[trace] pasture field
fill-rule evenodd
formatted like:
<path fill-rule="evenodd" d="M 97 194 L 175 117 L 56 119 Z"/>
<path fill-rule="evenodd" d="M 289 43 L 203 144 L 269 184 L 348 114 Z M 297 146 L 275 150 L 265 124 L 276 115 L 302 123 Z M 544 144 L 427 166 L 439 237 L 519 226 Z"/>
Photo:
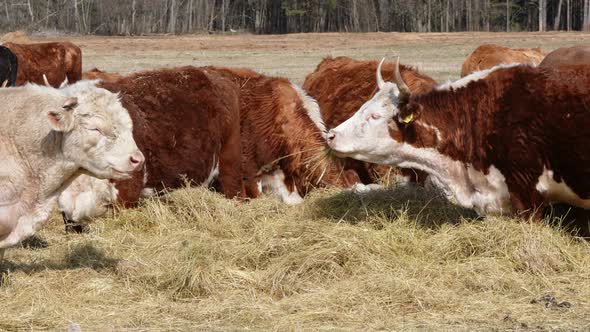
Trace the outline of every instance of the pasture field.
<path fill-rule="evenodd" d="M 188 188 L 171 193 L 165 200 L 145 200 L 140 208 L 121 211 L 92 223 L 87 234 L 65 234 L 62 219 L 56 212 L 35 237 L 7 251 L 0 288 L 0 330 L 64 330 L 72 323 L 78 323 L 83 331 L 210 330 L 214 331 L 257 330 L 294 331 L 305 330 L 430 330 L 434 331 L 543 330 L 590 330 L 590 243 L 555 226 L 501 217 L 475 218 L 473 212 L 463 210 L 420 188 L 400 186 L 361 195 L 335 189 L 316 190 L 300 206 L 291 207 L 266 197 L 242 204 L 201 188 Z M 93 67 L 123 73 L 166 66 L 203 65 L 245 66 L 270 75 L 287 76 L 299 84 L 326 54 L 366 58 L 400 55 L 403 63 L 414 65 L 438 80 L 457 79 L 463 59 L 479 44 L 490 42 L 516 47 L 539 47 L 549 50 L 566 45 L 590 42 L 590 34 L 572 33 L 494 33 L 416 34 L 376 33 L 368 34 L 312 34 L 256 37 L 251 35 L 114 38 L 72 36 L 30 37 L 30 41 L 70 40 L 82 46 L 85 71 Z"/>

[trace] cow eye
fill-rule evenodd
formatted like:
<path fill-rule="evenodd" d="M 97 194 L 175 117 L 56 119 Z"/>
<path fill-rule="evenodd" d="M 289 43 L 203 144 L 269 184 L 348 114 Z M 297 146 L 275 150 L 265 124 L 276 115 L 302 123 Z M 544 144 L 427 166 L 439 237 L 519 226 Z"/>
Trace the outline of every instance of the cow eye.
<path fill-rule="evenodd" d="M 377 120 L 381 118 L 381 115 L 377 113 L 372 113 L 371 116 L 372 119 Z"/>
<path fill-rule="evenodd" d="M 99 133 L 100 135 L 105 136 L 105 135 L 100 129 L 96 128 L 93 128 L 89 130 L 94 131 L 95 131 Z"/>

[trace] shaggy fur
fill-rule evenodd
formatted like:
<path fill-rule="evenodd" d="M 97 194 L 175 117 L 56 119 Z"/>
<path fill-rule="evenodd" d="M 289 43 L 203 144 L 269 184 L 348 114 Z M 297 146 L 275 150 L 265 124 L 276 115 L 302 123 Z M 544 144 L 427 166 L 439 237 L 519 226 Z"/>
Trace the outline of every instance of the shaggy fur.
<path fill-rule="evenodd" d="M 270 174 L 279 169 L 284 173 L 284 181 L 289 191 L 305 195 L 312 187 L 331 185 L 351 185 L 358 180 L 354 175 L 344 174 L 341 168 L 331 163 L 323 155 L 325 151 L 324 129 L 323 124 L 318 123 L 317 106 L 313 100 L 306 96 L 287 79 L 270 77 L 245 69 L 234 69 L 218 67 L 208 67 L 209 70 L 215 71 L 235 81 L 240 87 L 242 144 L 244 148 L 244 175 L 248 197 L 256 197 L 260 194 L 257 185 L 262 175 Z"/>
<path fill-rule="evenodd" d="M 560 48 L 553 51 L 548 54 L 538 66 L 545 67 L 551 67 L 565 65 L 585 65 L 590 64 L 590 46 L 584 45 L 576 45 L 578 46 L 566 47 Z"/>
<path fill-rule="evenodd" d="M 547 53 L 539 48 L 521 48 L 515 49 L 493 44 L 484 44 L 475 49 L 466 59 L 463 64 L 461 70 L 461 78 L 474 72 L 494 67 L 501 64 L 520 63 L 525 63 L 533 65 L 538 65 L 544 58 Z"/>
<path fill-rule="evenodd" d="M 16 85 L 22 85 L 28 82 L 40 84 L 44 84 L 43 75 L 45 75 L 52 86 L 57 87 L 67 78 L 69 84 L 74 83 L 81 79 L 82 71 L 82 53 L 79 47 L 69 42 L 60 42 L 29 44 L 17 44 L 8 42 L 3 45 L 10 49 L 16 56 L 18 60 L 18 69 Z"/>

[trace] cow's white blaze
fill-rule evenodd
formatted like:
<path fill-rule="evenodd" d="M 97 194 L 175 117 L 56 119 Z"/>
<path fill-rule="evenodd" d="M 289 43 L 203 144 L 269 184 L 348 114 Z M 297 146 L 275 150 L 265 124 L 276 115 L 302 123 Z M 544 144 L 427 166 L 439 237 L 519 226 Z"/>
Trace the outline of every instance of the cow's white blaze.
<path fill-rule="evenodd" d="M 285 203 L 290 205 L 294 205 L 299 204 L 303 202 L 303 198 L 300 196 L 296 187 L 295 186 L 294 191 L 290 192 L 285 183 L 285 176 L 282 170 L 278 169 L 272 173 L 263 175 L 260 178 L 260 182 L 263 192 L 270 195 L 280 199 Z"/>
<path fill-rule="evenodd" d="M 538 182 L 535 188 L 540 193 L 550 202 L 564 203 L 587 209 L 590 208 L 590 199 L 584 199 L 578 196 L 564 181 L 560 182 L 555 181 L 554 176 L 554 172 L 544 167 L 543 173 L 539 177 Z"/>

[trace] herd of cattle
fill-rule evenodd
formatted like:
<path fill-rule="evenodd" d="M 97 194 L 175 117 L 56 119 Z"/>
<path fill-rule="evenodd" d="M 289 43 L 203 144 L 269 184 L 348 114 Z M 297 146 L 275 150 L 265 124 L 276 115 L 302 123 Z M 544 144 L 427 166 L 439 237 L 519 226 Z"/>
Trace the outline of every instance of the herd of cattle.
<path fill-rule="evenodd" d="M 556 50 L 546 55 L 541 49 L 511 49 L 496 45 L 481 45 L 464 61 L 460 80 L 441 84 L 413 68 L 398 64 L 355 60 L 347 57 L 325 58 L 300 87 L 283 78 L 269 77 L 248 69 L 205 66 L 153 70 L 127 75 L 108 73 L 95 69 L 82 73 L 82 51 L 74 44 L 65 42 L 22 45 L 6 43 L 0 47 L 0 95 L 3 119 L 0 123 L 0 263 L 4 250 L 32 234 L 49 216 L 57 200 L 68 230 L 81 231 L 82 223 L 105 214 L 112 205 L 131 207 L 144 197 L 191 183 L 210 187 L 229 198 L 248 199 L 267 193 L 289 204 L 298 204 L 312 188 L 332 186 L 348 187 L 358 191 L 369 190 L 396 165 L 398 178 L 434 187 L 458 205 L 476 210 L 479 214 L 500 213 L 540 217 L 546 204 L 559 203 L 590 209 L 590 156 L 581 148 L 590 142 L 590 66 L 590 47 L 578 46 Z"/>

